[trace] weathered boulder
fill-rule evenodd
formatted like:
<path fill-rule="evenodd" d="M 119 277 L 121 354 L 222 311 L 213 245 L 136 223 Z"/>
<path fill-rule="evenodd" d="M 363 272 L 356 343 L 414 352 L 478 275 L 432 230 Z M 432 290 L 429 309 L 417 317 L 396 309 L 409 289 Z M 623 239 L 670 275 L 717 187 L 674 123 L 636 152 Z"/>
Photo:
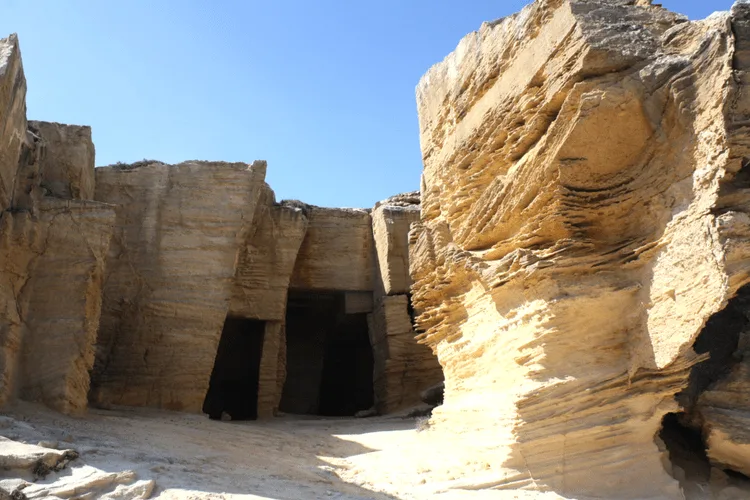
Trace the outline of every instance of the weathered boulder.
<path fill-rule="evenodd" d="M 425 74 L 417 89 L 423 159 L 422 220 L 410 233 L 413 300 L 422 341 L 434 349 L 445 372 L 445 403 L 432 414 L 435 432 L 458 433 L 471 445 L 451 448 L 452 462 L 445 475 L 464 477 L 453 487 L 537 488 L 569 495 L 640 498 L 681 496 L 658 434 L 663 415 L 681 410 L 673 397 L 687 386 L 692 367 L 702 359 L 691 349 L 703 326 L 750 280 L 750 193 L 746 178 L 749 139 L 745 85 L 745 6 L 695 22 L 648 3 L 622 0 L 538 0 L 518 14 L 485 25 L 462 40 L 455 52 Z"/>
<path fill-rule="evenodd" d="M 97 342 L 91 397 L 96 403 L 159 407 L 176 410 L 199 411 L 206 393 L 224 321 L 227 315 L 240 249 L 253 229 L 255 211 L 265 187 L 266 162 L 256 162 L 251 166 L 241 163 L 215 163 L 194 161 L 171 166 L 153 162 L 133 167 L 120 165 L 96 169 L 96 199 L 116 206 L 115 230 L 107 261 L 101 320 Z"/>
<path fill-rule="evenodd" d="M 72 449 L 60 450 L 49 448 L 40 443 L 36 445 L 24 443 L 0 437 L 0 467 L 3 471 L 0 477 L 0 499 L 16 500 L 37 499 L 69 499 L 92 498 L 130 500 L 139 500 L 149 498 L 155 487 L 154 480 L 138 480 L 134 471 L 106 472 L 81 463 L 78 459 L 78 453 Z M 45 480 L 51 473 L 53 478 Z"/>
<path fill-rule="evenodd" d="M 443 403 L 444 393 L 444 382 L 442 382 L 423 390 L 420 394 L 420 399 L 425 403 L 431 406 L 438 406 Z"/>
<path fill-rule="evenodd" d="M 77 459 L 78 455 L 74 450 L 62 450 L 52 449 L 41 446 L 17 442 L 0 436 L 1 451 L 0 456 L 0 468 L 7 472 L 14 469 L 25 471 L 29 477 L 42 478 L 54 470 L 61 470 L 72 460 Z"/>

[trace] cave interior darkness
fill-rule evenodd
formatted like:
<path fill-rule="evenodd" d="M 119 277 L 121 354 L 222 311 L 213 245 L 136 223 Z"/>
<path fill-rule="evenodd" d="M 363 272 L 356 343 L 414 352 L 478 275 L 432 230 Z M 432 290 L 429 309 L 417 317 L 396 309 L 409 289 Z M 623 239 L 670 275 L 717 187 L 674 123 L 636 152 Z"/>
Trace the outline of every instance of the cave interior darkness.
<path fill-rule="evenodd" d="M 666 447 L 672 464 L 680 467 L 692 477 L 702 477 L 708 481 L 711 467 L 707 453 L 707 448 L 700 415 L 696 408 L 700 395 L 729 374 L 734 366 L 742 360 L 744 353 L 743 345 L 750 341 L 750 284 L 739 290 L 738 294 L 730 300 L 724 309 L 710 317 L 694 344 L 692 349 L 698 354 L 708 354 L 709 358 L 693 367 L 690 374 L 688 386 L 675 396 L 683 411 L 665 415 L 658 436 Z M 746 478 L 739 473 L 729 470 L 724 470 L 729 476 Z"/>
<path fill-rule="evenodd" d="M 374 360 L 368 330 L 367 313 L 346 314 L 345 292 L 289 292 L 286 321 L 287 357 L 287 375 L 281 399 L 280 410 L 285 413 L 327 416 L 352 416 L 359 411 L 371 408 L 374 404 L 373 385 L 373 374 Z"/>
<path fill-rule="evenodd" d="M 224 324 L 207 393 L 203 405 L 203 412 L 208 414 L 211 419 L 220 419 L 223 413 L 228 414 L 232 420 L 257 420 L 257 412 L 259 373 L 266 322 L 257 320 L 228 316 Z"/>

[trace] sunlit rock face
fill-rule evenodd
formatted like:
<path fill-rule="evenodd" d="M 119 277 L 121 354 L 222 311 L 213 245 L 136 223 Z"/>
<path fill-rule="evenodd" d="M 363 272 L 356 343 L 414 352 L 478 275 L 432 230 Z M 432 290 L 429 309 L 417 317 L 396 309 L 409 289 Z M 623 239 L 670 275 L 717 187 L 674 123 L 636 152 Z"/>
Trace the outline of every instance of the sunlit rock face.
<path fill-rule="evenodd" d="M 382 414 L 416 405 L 421 403 L 420 392 L 442 381 L 442 370 L 430 348 L 416 343 L 409 292 L 411 283 L 408 255 L 410 226 L 420 220 L 420 198 L 418 192 L 400 194 L 378 203 L 372 211 L 372 230 L 375 247 L 375 285 L 373 313 L 368 317 L 371 342 L 374 358 L 374 384 L 376 409 Z"/>
<path fill-rule="evenodd" d="M 501 488 L 529 487 L 571 494 L 640 498 L 681 495 L 658 433 L 663 415 L 681 410 L 674 396 L 687 386 L 691 368 L 702 359 L 691 348 L 703 327 L 750 279 L 750 185 L 747 181 L 750 101 L 746 89 L 748 4 L 695 22 L 647 2 L 619 0 L 539 0 L 512 16 L 485 25 L 462 40 L 456 50 L 423 77 L 417 91 L 424 170 L 422 182 L 422 222 L 410 233 L 413 298 L 422 340 L 437 353 L 446 377 L 445 404 L 432 415 L 437 430 L 463 434 L 472 445 L 454 451 L 456 466 L 469 484 Z"/>
<path fill-rule="evenodd" d="M 0 42 L 0 124 L 0 406 L 17 397 L 40 402 L 65 413 L 80 413 L 86 410 L 90 371 L 94 361 L 93 345 L 99 322 L 104 261 L 109 247 L 115 214 L 112 206 L 93 201 L 94 167 L 94 148 L 89 127 L 35 121 L 27 122 L 25 101 L 26 85 L 17 37 L 13 35 Z"/>
<path fill-rule="evenodd" d="M 278 415 L 285 391 L 291 407 L 306 413 L 348 416 L 395 412 L 418 404 L 420 391 L 441 381 L 441 369 L 430 349 L 416 342 L 409 297 L 408 236 L 411 224 L 419 219 L 419 192 L 403 193 L 378 204 L 373 210 L 315 207 L 296 200 L 278 201 L 265 180 L 266 162 L 240 163 L 192 161 L 171 165 L 152 160 L 95 168 L 95 150 L 90 127 L 26 120 L 26 84 L 17 36 L 0 39 L 0 163 L 0 408 L 17 399 L 36 400 L 64 413 L 83 413 L 88 406 L 143 406 L 206 413 L 213 418 L 251 419 Z"/>
<path fill-rule="evenodd" d="M 107 260 L 101 322 L 97 339 L 97 355 L 93 374 L 92 401 L 106 405 L 154 406 L 176 410 L 199 411 L 204 399 L 232 292 L 240 247 L 253 227 L 255 212 L 265 186 L 266 162 L 252 164 L 213 162 L 188 162 L 173 166 L 154 162 L 141 165 L 96 168 L 96 199 L 116 206 L 115 231 Z"/>

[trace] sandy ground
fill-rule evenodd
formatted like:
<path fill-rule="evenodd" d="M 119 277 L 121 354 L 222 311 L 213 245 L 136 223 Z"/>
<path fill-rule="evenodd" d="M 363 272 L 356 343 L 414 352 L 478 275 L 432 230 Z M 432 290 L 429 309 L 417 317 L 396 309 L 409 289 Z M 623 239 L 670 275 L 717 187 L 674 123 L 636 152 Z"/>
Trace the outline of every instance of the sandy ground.
<path fill-rule="evenodd" d="M 527 499 L 550 500 L 564 498 L 556 494 L 525 491 L 476 490 L 477 484 L 467 488 L 456 488 L 465 478 L 451 476 L 452 458 L 444 441 L 437 443 L 431 431 L 417 433 L 415 420 L 398 417 L 381 417 L 362 419 L 322 419 L 289 416 L 261 422 L 214 422 L 204 416 L 145 409 L 91 410 L 85 418 L 66 417 L 34 404 L 20 403 L 4 413 L 5 424 L 0 427 L 0 435 L 32 444 L 42 441 L 61 449 L 74 449 L 81 455 L 63 471 L 49 474 L 41 483 L 53 485 L 77 475 L 105 472 L 135 471 L 138 480 L 154 480 L 156 485 L 151 498 L 168 499 L 334 499 L 343 500 L 386 499 L 417 500 L 437 498 L 441 500 Z M 734 492 L 740 495 L 709 495 L 708 486 L 695 483 L 686 498 L 750 498 L 750 489 Z M 440 464 L 440 470 L 431 470 L 425 463 Z M 430 457 L 438 459 L 425 461 L 419 457 Z M 449 480 L 443 482 L 432 480 L 438 477 Z"/>
<path fill-rule="evenodd" d="M 145 409 L 91 410 L 85 418 L 64 417 L 39 405 L 20 403 L 4 413 L 16 423 L 0 430 L 0 435 L 33 444 L 41 441 L 56 444 L 59 449 L 73 448 L 80 453 L 80 458 L 69 465 L 70 470 L 50 474 L 41 482 L 54 484 L 69 475 L 93 468 L 107 472 L 135 471 L 139 480 L 152 479 L 157 483 L 152 498 L 167 499 L 335 499 L 342 500 L 389 499 L 467 498 L 460 492 L 438 492 L 439 485 L 425 484 L 410 465 L 409 456 L 398 451 L 411 449 L 426 433 L 416 431 L 415 420 L 398 417 L 380 417 L 364 419 L 323 419 L 289 416 L 261 422 L 230 422 L 212 421 L 204 416 Z M 493 498 L 562 498 L 558 496 L 518 492 L 474 492 L 468 493 L 474 499 Z"/>

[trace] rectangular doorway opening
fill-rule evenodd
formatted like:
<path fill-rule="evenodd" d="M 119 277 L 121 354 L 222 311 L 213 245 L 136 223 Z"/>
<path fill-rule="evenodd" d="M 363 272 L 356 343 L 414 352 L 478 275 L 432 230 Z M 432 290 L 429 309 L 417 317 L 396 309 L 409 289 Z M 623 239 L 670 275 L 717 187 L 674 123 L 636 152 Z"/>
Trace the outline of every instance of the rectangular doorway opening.
<path fill-rule="evenodd" d="M 359 411 L 371 408 L 374 402 L 373 387 L 373 355 L 369 337 L 366 313 L 346 314 L 344 292 L 290 292 L 288 301 L 286 322 L 287 354 L 287 375 L 281 399 L 280 410 L 287 413 L 327 416 L 352 416 Z"/>
<path fill-rule="evenodd" d="M 218 348 L 208 390 L 203 405 L 203 412 L 213 419 L 220 419 L 225 412 L 233 420 L 257 420 L 259 373 L 266 322 L 257 320 L 228 316 L 225 321 Z"/>

